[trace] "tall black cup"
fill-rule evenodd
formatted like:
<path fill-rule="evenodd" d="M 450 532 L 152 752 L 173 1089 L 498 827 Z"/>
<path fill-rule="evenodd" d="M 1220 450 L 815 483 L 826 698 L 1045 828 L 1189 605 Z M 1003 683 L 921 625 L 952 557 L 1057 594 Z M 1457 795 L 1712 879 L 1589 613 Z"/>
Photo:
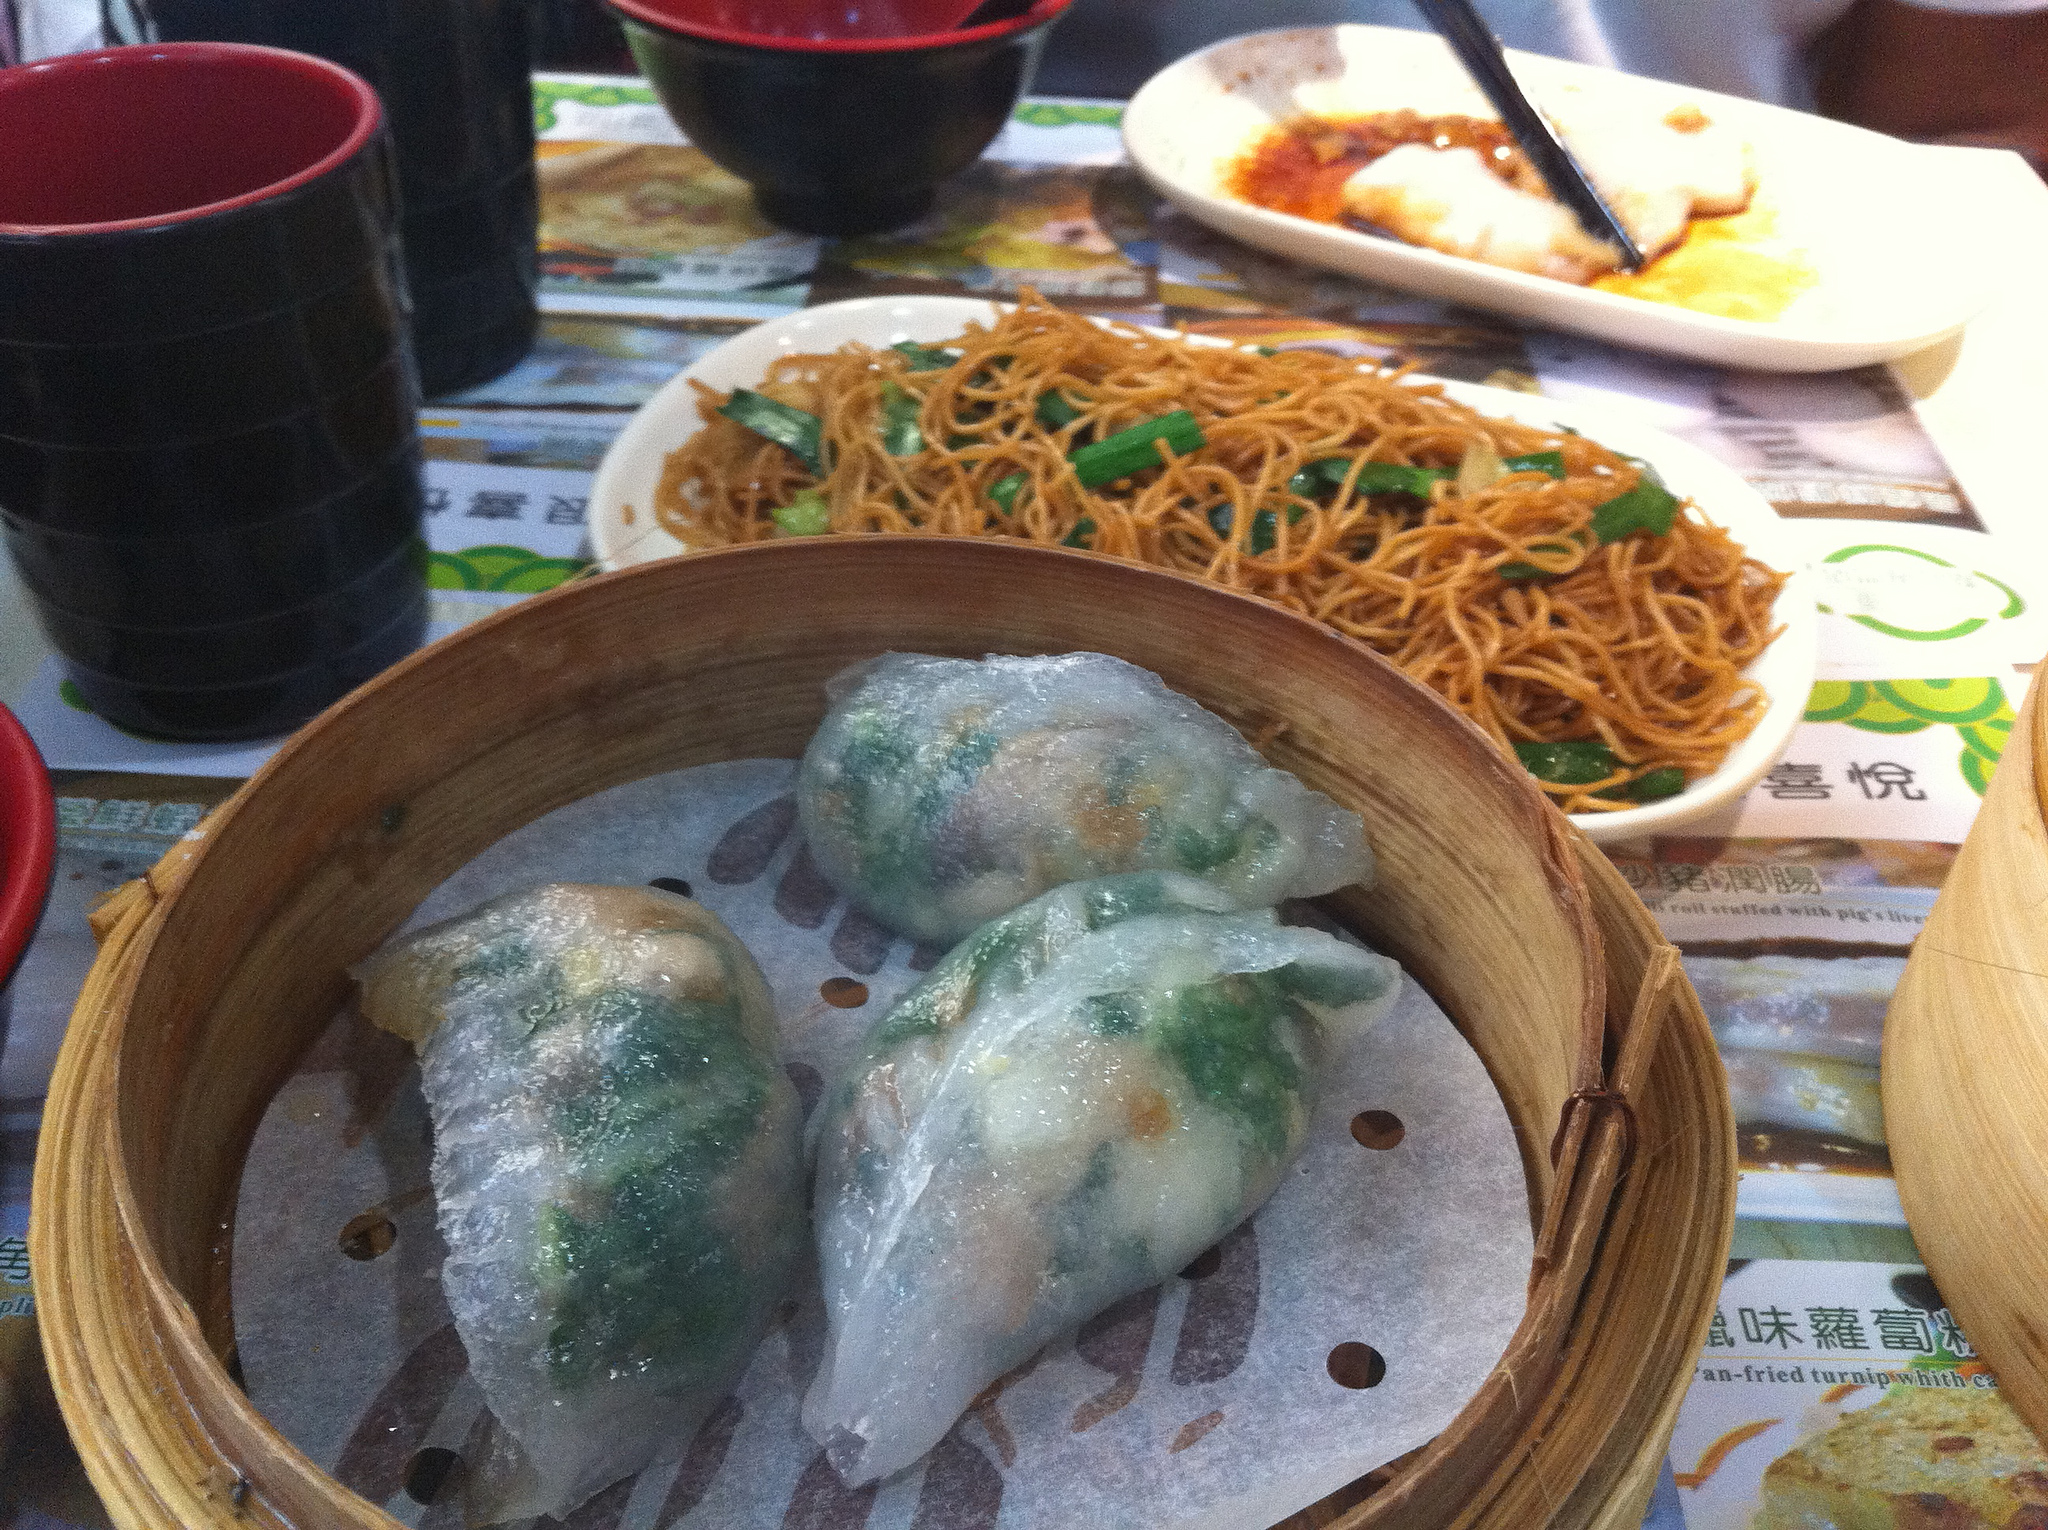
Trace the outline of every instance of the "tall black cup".
<path fill-rule="evenodd" d="M 0 449 L 0 531 L 45 629 L 85 699 L 113 723 L 150 734 L 198 740 L 262 736 L 295 726 L 417 645 L 427 622 L 417 381 L 411 359 L 391 148 L 378 98 L 362 79 L 316 57 L 226 44 L 169 44 L 74 55 L 0 71 Z"/>
<path fill-rule="evenodd" d="M 530 81 L 532 0 L 108 0 L 116 14 L 125 6 L 139 34 L 152 39 L 212 39 L 289 48 L 333 60 L 369 80 L 385 103 L 398 156 L 404 250 L 414 307 L 414 346 L 424 393 L 429 397 L 488 381 L 514 365 L 528 351 L 536 331 L 536 235 L 538 211 Z"/>

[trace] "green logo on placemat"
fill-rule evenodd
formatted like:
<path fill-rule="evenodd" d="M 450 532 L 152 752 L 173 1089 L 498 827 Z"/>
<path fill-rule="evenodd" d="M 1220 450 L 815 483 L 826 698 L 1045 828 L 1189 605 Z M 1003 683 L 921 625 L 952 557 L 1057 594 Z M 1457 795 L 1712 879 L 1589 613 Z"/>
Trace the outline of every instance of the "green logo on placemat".
<path fill-rule="evenodd" d="M 532 594 L 551 589 L 585 570 L 589 562 L 578 558 L 541 557 L 529 549 L 503 545 L 484 545 L 453 552 L 432 552 L 428 572 L 429 587 L 438 590 L 469 590 Z"/>
<path fill-rule="evenodd" d="M 609 85 L 536 79 L 533 84 L 535 133 L 547 133 L 556 125 L 556 106 L 560 101 L 573 101 L 593 107 L 645 106 L 657 104 L 652 88 L 645 85 Z"/>
<path fill-rule="evenodd" d="M 2001 607 L 1986 615 L 1968 615 L 1940 628 L 1915 628 L 1892 623 L 1867 613 L 1845 613 L 1850 620 L 1882 634 L 1907 641 L 1932 642 L 1952 640 L 1980 630 L 1994 620 L 2010 620 L 2027 610 L 2023 598 L 2008 585 L 1979 569 L 1967 572 L 2005 597 L 2001 606 L 1994 596 L 1992 603 Z M 1825 564 L 1844 564 L 1869 554 L 1893 554 L 1918 560 L 1943 569 L 1955 569 L 1959 566 L 1921 549 L 1893 544 L 1863 543 L 1839 549 L 1822 560 Z M 1823 603 L 1816 608 L 1824 614 L 1836 614 L 1831 606 Z"/>
<path fill-rule="evenodd" d="M 2015 721 L 2015 714 L 1998 680 L 1988 677 L 1879 681 L 1825 681 L 1815 684 L 1803 717 L 1807 722 L 1839 722 L 1866 732 L 1894 735 L 1916 733 L 1933 726 L 1953 726 L 1964 746 L 1958 760 L 1959 771 L 1975 793 L 1983 795 Z"/>
<path fill-rule="evenodd" d="M 1120 105 L 1049 102 L 1025 102 L 1013 111 L 1014 120 L 1032 126 L 1053 128 L 1079 125 L 1120 126 L 1124 108 Z"/>

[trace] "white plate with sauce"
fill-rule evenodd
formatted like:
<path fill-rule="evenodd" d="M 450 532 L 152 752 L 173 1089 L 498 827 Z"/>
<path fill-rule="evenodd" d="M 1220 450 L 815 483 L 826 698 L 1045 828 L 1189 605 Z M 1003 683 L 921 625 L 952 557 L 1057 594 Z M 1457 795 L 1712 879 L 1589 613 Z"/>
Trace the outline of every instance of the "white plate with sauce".
<path fill-rule="evenodd" d="M 1955 151 L 1914 145 L 1806 113 L 1518 51 L 1508 54 L 1515 75 L 1538 106 L 1565 102 L 1573 92 L 1661 114 L 1691 104 L 1748 140 L 1758 182 L 1750 210 L 1729 220 L 1697 220 L 1686 243 L 1619 287 L 1659 286 L 1687 302 L 1771 317 L 1740 317 L 1528 274 L 1253 205 L 1227 190 L 1229 169 L 1272 125 L 1300 115 L 1353 116 L 1398 109 L 1498 119 L 1446 46 L 1433 34 L 1390 27 L 1347 25 L 1252 34 L 1217 44 L 1172 64 L 1143 85 L 1124 114 L 1123 135 L 1130 158 L 1158 191 L 1191 216 L 1247 244 L 1355 277 L 1641 348 L 1727 365 L 1778 371 L 1834 370 L 1904 356 L 1954 333 L 1993 296 L 2004 263 L 1992 252 L 1996 225 L 1944 162 Z"/>
<path fill-rule="evenodd" d="M 1802 715 L 1816 670 L 1817 616 L 1805 556 L 1768 503 L 1732 469 L 1690 444 L 1591 405 L 1431 378 L 1450 396 L 1482 412 L 1550 429 L 1566 428 L 1655 466 L 1674 495 L 1691 499 L 1708 519 L 1728 529 L 1753 555 L 1772 567 L 1794 571 L 1778 597 L 1774 617 L 1785 630 L 1745 673 L 1769 698 L 1764 718 L 1716 770 L 1668 799 L 1609 813 L 1572 815 L 1572 822 L 1601 843 L 1661 832 L 1728 805 L 1754 785 L 1778 758 Z M 877 349 L 900 341 L 935 342 L 959 335 L 969 323 L 990 323 L 1000 309 L 979 299 L 933 296 L 855 299 L 808 309 L 756 325 L 698 359 L 639 409 L 608 450 L 595 475 L 589 502 L 589 534 L 600 565 L 609 571 L 694 550 L 660 525 L 652 509 L 666 456 L 703 427 L 692 379 L 720 391 L 759 383 L 773 362 L 784 355 L 829 352 L 854 341 Z"/>

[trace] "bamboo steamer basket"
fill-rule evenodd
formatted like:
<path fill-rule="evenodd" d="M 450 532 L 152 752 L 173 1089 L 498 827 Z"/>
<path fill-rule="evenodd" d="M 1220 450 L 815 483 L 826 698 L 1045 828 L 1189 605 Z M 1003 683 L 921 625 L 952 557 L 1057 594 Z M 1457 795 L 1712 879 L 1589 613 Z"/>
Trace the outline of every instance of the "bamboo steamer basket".
<path fill-rule="evenodd" d="M 1733 1127 L 1718 1053 L 1675 957 L 1625 883 L 1479 731 L 1360 645 L 1280 609 L 1174 574 L 1014 543 L 879 536 L 740 547 L 645 565 L 537 597 L 429 648 L 348 697 L 299 734 L 185 845 L 101 910 L 102 946 L 57 1066 L 40 1139 L 31 1236 L 46 1352 L 69 1427 L 114 1523 L 128 1530 L 234 1526 L 393 1527 L 396 1522 L 319 1471 L 264 1420 L 230 1379 L 229 1249 L 240 1165 L 267 1103 L 346 997 L 346 966 L 375 948 L 436 884 L 505 833 L 568 801 L 647 775 L 721 759 L 798 755 L 823 712 L 823 681 L 849 662 L 892 648 L 946 653 L 1107 651 L 1146 667 L 1261 740 L 1268 758 L 1363 814 L 1381 866 L 1376 890 L 1338 895 L 1336 912 L 1408 966 L 1474 1044 L 1499 1089 L 1522 1150 L 1537 1241 L 1526 1313 L 1498 1367 L 1452 1423 L 1424 1449 L 1297 1517 L 1302 1525 L 1627 1527 L 1639 1524 L 1718 1291 L 1734 1215 Z"/>
<path fill-rule="evenodd" d="M 2048 1438 L 2048 931 L 2041 910 L 2048 901 L 2048 736 L 2038 671 L 1981 808 L 1912 952 L 1886 1017 L 1881 1081 L 1885 1128 L 1901 1198 L 1915 1242 L 1963 1331 L 1996 1373 L 2003 1394 L 2038 1437 Z"/>

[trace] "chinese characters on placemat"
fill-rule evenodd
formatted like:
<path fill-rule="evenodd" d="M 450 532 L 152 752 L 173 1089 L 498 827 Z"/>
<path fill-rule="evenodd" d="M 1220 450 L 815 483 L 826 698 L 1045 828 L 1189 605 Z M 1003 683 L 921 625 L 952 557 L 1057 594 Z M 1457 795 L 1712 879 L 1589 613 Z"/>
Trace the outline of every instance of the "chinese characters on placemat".
<path fill-rule="evenodd" d="M 2048 1514 L 2048 1456 L 1998 1396 L 1995 1383 L 1920 1267 L 1880 1262 L 1761 1260 L 1733 1265 L 1672 1443 L 1671 1458 L 1688 1530 L 1819 1530 L 1877 1525 L 2025 1526 Z"/>

